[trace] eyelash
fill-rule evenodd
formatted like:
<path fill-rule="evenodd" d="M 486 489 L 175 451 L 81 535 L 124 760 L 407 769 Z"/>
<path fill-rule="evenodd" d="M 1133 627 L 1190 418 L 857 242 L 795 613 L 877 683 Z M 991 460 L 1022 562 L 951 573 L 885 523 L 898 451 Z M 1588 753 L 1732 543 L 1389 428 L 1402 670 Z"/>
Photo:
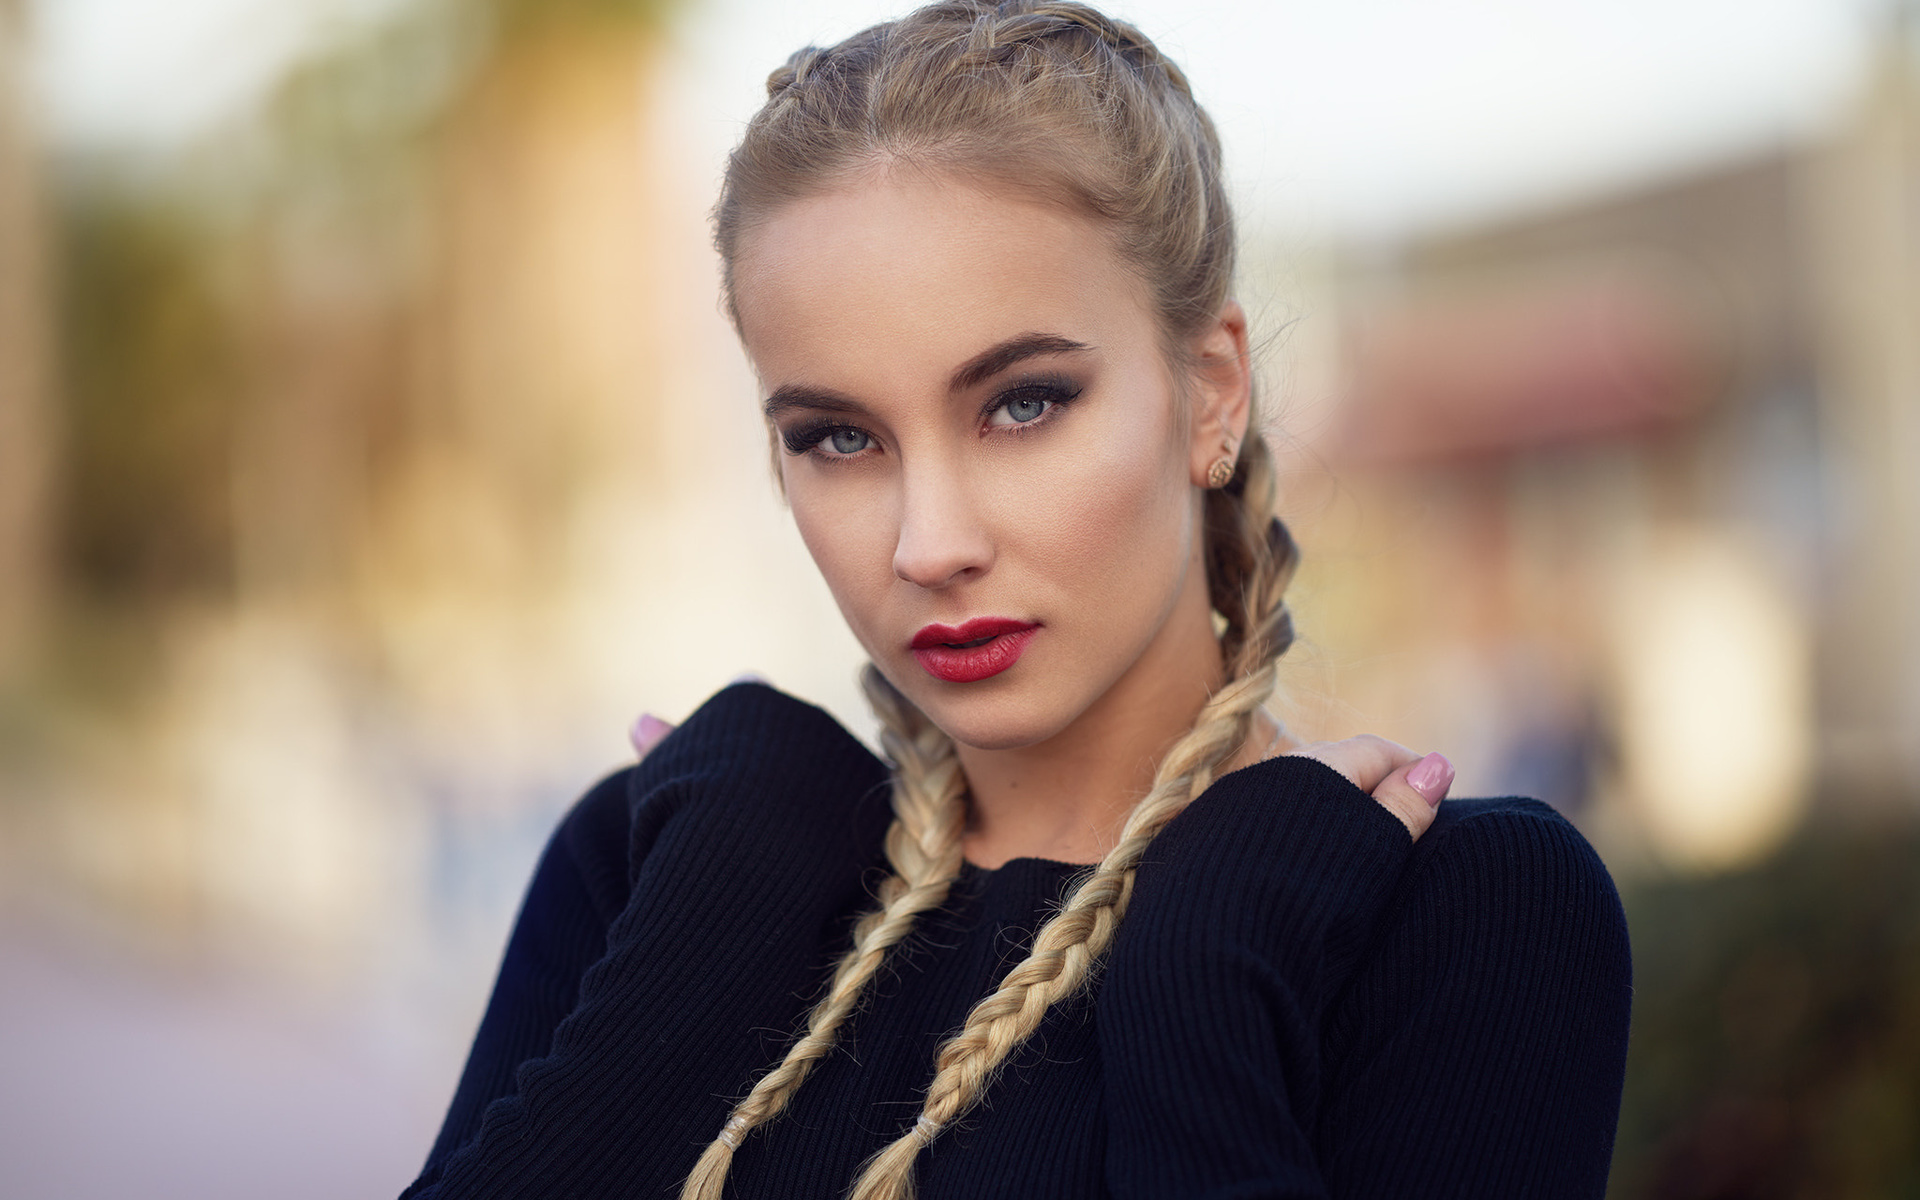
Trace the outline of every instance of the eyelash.
<path fill-rule="evenodd" d="M 981 413 L 982 422 L 989 420 L 993 414 L 1020 400 L 1038 400 L 1048 403 L 1044 412 L 1028 422 L 1018 422 L 994 427 L 1019 433 L 1030 432 L 1033 428 L 1050 423 L 1057 411 L 1078 398 L 1082 389 L 1067 381 L 1059 379 L 1029 379 L 1020 381 L 996 394 Z"/>
<path fill-rule="evenodd" d="M 791 455 L 800 456 L 813 452 L 819 444 L 835 433 L 845 431 L 865 433 L 856 426 L 821 418 L 802 422 L 788 429 L 781 431 L 779 435 L 786 451 Z M 842 455 L 822 455 L 821 457 L 850 457 Z"/>
<path fill-rule="evenodd" d="M 1023 400 L 1038 400 L 1048 403 L 1045 412 L 1029 421 L 993 426 L 996 430 L 1022 435 L 1051 422 L 1056 412 L 1079 397 L 1081 389 L 1073 383 L 1058 379 L 1027 379 L 1019 381 L 995 394 L 983 409 L 979 417 L 984 427 L 993 414 L 1015 402 Z M 819 451 L 820 444 L 838 432 L 853 432 L 873 436 L 858 426 L 824 417 L 802 422 L 781 432 L 779 436 L 787 453 L 794 456 L 813 455 L 825 461 L 841 461 L 861 457 L 861 452 L 850 454 L 830 454 Z"/>

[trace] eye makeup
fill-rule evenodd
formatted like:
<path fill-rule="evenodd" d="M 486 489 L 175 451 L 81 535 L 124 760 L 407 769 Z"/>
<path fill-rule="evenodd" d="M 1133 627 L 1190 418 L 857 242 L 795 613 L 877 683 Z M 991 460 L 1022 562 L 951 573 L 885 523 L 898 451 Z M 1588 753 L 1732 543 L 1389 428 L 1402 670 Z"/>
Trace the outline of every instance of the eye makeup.
<path fill-rule="evenodd" d="M 1036 376 L 1018 379 L 999 389 L 983 407 L 981 414 L 982 427 L 987 429 L 1024 432 L 1052 422 L 1058 411 L 1078 398 L 1083 390 L 1081 385 L 1067 378 L 1056 376 Z M 1045 405 L 1040 413 L 1021 419 L 1021 409 L 1036 404 Z M 995 418 L 1003 413 L 1011 419 L 1003 421 Z"/>
<path fill-rule="evenodd" d="M 1083 385 L 1062 376 L 1047 375 L 1018 378 L 997 389 L 979 411 L 980 431 L 1025 433 L 1053 422 L 1059 411 L 1082 395 Z M 822 414 L 797 421 L 776 433 L 787 453 L 796 457 L 811 454 L 824 460 L 843 460 L 860 457 L 875 441 L 871 433 L 837 415 Z M 1041 411 L 1022 419 L 1021 411 L 1038 405 Z M 1003 413 L 1011 419 L 996 419 Z"/>
<path fill-rule="evenodd" d="M 848 434 L 864 440 L 857 449 L 824 456 L 838 458 L 851 457 L 871 444 L 872 436 L 864 430 L 838 419 L 823 416 L 797 422 L 793 425 L 779 431 L 779 437 L 787 453 L 798 456 L 813 452 L 824 442 L 831 438 L 841 440 L 835 435 Z"/>

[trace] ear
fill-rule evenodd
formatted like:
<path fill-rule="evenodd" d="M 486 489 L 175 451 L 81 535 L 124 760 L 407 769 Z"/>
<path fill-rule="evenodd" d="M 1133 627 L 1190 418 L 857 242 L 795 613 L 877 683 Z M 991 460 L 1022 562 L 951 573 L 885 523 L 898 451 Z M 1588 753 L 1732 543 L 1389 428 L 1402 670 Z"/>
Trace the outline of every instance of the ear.
<path fill-rule="evenodd" d="M 1190 407 L 1190 478 L 1195 486 L 1206 488 L 1209 470 L 1223 455 L 1235 462 L 1245 438 L 1251 409 L 1252 382 L 1246 315 L 1237 301 L 1228 300 L 1216 317 L 1187 343 L 1192 387 Z"/>

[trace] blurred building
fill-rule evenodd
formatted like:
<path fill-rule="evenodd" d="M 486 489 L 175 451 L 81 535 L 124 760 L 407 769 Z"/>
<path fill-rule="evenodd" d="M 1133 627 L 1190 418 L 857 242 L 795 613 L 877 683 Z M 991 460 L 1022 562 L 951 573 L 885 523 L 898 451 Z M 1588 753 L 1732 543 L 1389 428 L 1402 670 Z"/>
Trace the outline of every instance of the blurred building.
<path fill-rule="evenodd" d="M 1338 278 L 1348 371 L 1340 414 L 1322 444 L 1349 492 L 1328 518 L 1346 549 L 1321 602 L 1329 646 L 1375 656 L 1340 665 L 1340 699 L 1408 737 L 1458 754 L 1475 789 L 1537 793 L 1577 813 L 1617 855 L 1645 849 L 1670 862 L 1710 865 L 1747 859 L 1777 844 L 1815 793 L 1824 805 L 1879 804 L 1910 794 L 1920 763 L 1920 104 L 1910 37 L 1889 34 L 1850 120 L 1820 144 L 1786 147 L 1587 203 L 1348 254 Z"/>

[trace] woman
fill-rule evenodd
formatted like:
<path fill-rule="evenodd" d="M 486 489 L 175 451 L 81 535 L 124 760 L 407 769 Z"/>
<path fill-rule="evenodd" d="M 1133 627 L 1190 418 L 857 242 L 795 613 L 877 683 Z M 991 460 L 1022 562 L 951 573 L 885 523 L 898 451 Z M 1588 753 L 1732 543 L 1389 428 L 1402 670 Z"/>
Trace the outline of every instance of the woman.
<path fill-rule="evenodd" d="M 1215 136 L 1179 71 L 1136 31 L 1071 2 L 950 0 L 789 61 L 730 163 L 715 222 L 728 307 L 763 387 L 782 483 L 803 537 L 872 664 L 867 676 L 891 766 L 878 762 L 825 714 L 758 684 L 730 687 L 568 815 L 538 869 L 451 1113 L 413 1196 L 1046 1196 L 1601 1196 L 1624 1062 L 1629 974 L 1624 926 L 1607 873 L 1570 826 L 1529 800 L 1440 803 L 1452 768 L 1377 739 L 1295 748 L 1262 709 L 1292 634 L 1283 596 L 1295 549 L 1272 513 L 1273 461 L 1252 414 L 1245 317 L 1230 297 L 1233 243 Z"/>

